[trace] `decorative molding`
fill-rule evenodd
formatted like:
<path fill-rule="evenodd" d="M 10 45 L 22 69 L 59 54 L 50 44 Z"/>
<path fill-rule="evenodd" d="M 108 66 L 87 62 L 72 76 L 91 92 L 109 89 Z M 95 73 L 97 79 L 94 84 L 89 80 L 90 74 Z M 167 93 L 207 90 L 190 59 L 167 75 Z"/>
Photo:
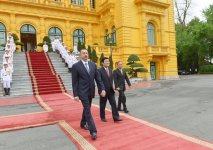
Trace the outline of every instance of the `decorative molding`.
<path fill-rule="evenodd" d="M 135 0 L 135 3 L 136 5 L 149 4 L 164 8 L 166 8 L 166 9 L 171 5 L 164 0 Z"/>
<path fill-rule="evenodd" d="M 165 10 L 169 8 L 170 4 L 169 4 L 165 2 L 162 1 L 164 0 L 135 0 L 135 4 L 139 7 L 138 8 L 139 13 L 144 13 L 158 15 L 165 15 L 164 12 L 165 14 Z"/>

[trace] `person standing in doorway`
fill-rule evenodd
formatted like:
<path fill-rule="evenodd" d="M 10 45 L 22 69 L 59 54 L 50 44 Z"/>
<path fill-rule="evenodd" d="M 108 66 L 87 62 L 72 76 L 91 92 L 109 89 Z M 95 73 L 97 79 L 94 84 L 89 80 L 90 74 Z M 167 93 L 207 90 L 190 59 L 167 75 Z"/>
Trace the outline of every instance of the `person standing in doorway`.
<path fill-rule="evenodd" d="M 124 93 L 126 89 L 125 82 L 125 80 L 130 88 L 131 88 L 131 84 L 127 75 L 125 71 L 125 70 L 122 69 L 123 65 L 122 67 L 122 61 L 118 61 L 117 64 L 117 68 L 113 73 L 114 77 L 115 89 L 118 90 L 119 94 L 118 103 L 118 111 L 121 111 L 121 104 L 123 104 L 123 109 L 125 113 L 128 113 L 129 112 L 126 105 L 126 98 L 125 93 Z"/>
<path fill-rule="evenodd" d="M 43 50 L 46 54 L 48 51 L 48 46 L 46 41 L 45 40 L 43 46 Z"/>
<path fill-rule="evenodd" d="M 80 55 L 81 60 L 76 63 L 72 66 L 72 80 L 73 92 L 74 100 L 78 101 L 80 100 L 83 106 L 83 110 L 82 117 L 80 125 L 80 127 L 87 130 L 89 129 L 92 138 L 94 141 L 97 137 L 97 131 L 91 112 L 91 108 L 92 98 L 94 98 L 95 94 L 95 84 L 94 80 L 96 81 L 98 89 L 100 96 L 105 97 L 106 92 L 102 81 L 101 81 L 99 73 L 96 64 L 92 62 L 88 61 L 88 52 L 86 49 L 82 49 L 84 50 L 81 50 Z"/>

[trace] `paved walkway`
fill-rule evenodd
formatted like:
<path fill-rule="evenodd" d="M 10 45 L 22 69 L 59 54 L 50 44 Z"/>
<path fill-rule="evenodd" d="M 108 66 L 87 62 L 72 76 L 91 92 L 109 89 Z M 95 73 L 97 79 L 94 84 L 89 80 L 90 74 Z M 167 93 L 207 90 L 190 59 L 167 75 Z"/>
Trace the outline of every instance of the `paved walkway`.
<path fill-rule="evenodd" d="M 169 129 L 161 126 L 164 124 L 158 125 L 150 122 L 158 122 L 151 119 L 149 120 L 147 115 L 145 118 L 146 111 L 151 116 L 156 113 L 156 119 L 159 113 L 159 119 L 165 120 L 161 114 L 164 113 L 163 108 L 173 109 L 181 105 L 183 108 L 190 108 L 188 104 L 187 107 L 183 106 L 185 101 L 177 101 L 176 95 L 173 91 L 167 90 L 173 87 L 175 92 L 179 88 L 185 90 L 189 88 L 184 89 L 175 84 L 179 81 L 168 81 L 164 82 L 146 82 L 138 85 L 127 91 L 129 109 L 130 109 L 132 115 L 137 117 L 121 113 L 123 121 L 119 123 L 113 123 L 111 116 L 111 112 L 107 110 L 107 117 L 109 121 L 106 123 L 101 122 L 99 116 L 99 110 L 97 105 L 93 105 L 92 110 L 95 122 L 98 129 L 98 138 L 96 141 L 92 141 L 87 131 L 80 129 L 79 124 L 82 108 L 81 104 L 72 100 L 72 96 L 65 94 L 44 95 L 33 98 L 28 98 L 21 100 L 7 100 L 9 105 L 24 104 L 31 104 L 37 102 L 44 110 L 40 112 L 36 112 L 26 113 L 21 115 L 0 117 L 0 131 L 7 133 L 10 131 L 17 132 L 16 129 L 24 129 L 34 127 L 39 127 L 43 126 L 56 125 L 67 135 L 64 139 L 68 138 L 80 149 L 143 149 L 158 149 L 160 148 L 165 150 L 185 149 L 213 149 L 213 144 L 205 141 L 193 136 L 188 136 L 182 133 L 178 132 L 173 128 Z M 7 103 L 0 103 L 0 107 L 5 107 Z M 150 95 L 146 92 L 151 91 L 153 97 L 149 97 Z M 141 112 L 145 119 L 144 121 L 140 114 L 136 112 Z M 185 81 L 179 85 L 182 85 L 186 81 L 181 79 L 180 82 Z M 157 103 L 156 97 L 159 97 L 159 103 Z M 8 145 L 4 145 L 3 148 L 6 149 Z M 204 79 L 200 82 L 204 85 Z M 185 122 L 178 122 L 179 125 Z M 169 99 L 167 98 L 173 95 L 175 95 Z M 194 84 L 189 86 L 193 88 Z M 153 96 L 156 91 L 158 93 Z M 161 97 L 163 93 L 165 97 Z M 176 114 L 169 114 L 172 116 Z M 144 105 L 138 105 L 142 103 Z M 170 85 L 175 85 L 174 87 Z"/>

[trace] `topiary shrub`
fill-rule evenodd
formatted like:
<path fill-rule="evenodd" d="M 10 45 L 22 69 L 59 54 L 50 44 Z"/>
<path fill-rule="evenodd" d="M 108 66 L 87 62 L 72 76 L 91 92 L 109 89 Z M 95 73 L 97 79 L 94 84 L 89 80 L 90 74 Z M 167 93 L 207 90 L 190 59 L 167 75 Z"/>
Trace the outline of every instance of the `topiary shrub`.
<path fill-rule="evenodd" d="M 129 63 L 125 64 L 129 67 L 128 68 L 124 68 L 128 73 L 129 74 L 131 78 L 136 77 L 137 77 L 137 73 L 140 72 L 145 72 L 149 71 L 145 68 L 144 68 L 143 64 L 139 63 L 140 60 L 138 56 L 134 54 L 133 54 L 129 56 L 127 62 Z"/>
<path fill-rule="evenodd" d="M 50 36 L 44 36 L 43 41 L 43 43 L 36 44 L 38 45 L 36 46 L 43 47 L 44 41 L 46 41 L 46 43 L 48 46 L 48 52 L 52 52 L 53 51 L 51 41 L 52 40 L 48 37 Z"/>
<path fill-rule="evenodd" d="M 20 42 L 19 43 L 19 39 L 17 35 L 13 33 L 10 35 L 13 37 L 15 45 L 19 45 L 24 46 L 24 43 Z M 16 49 L 17 49 L 17 48 L 16 47 Z"/>

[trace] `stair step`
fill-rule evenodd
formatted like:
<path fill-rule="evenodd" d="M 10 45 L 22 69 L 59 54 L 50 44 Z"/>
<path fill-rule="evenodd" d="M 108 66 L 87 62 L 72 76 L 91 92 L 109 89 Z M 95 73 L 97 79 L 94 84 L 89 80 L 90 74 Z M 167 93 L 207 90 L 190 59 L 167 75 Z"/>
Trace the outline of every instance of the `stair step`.
<path fill-rule="evenodd" d="M 60 74 L 60 76 L 67 90 L 71 90 L 72 88 L 71 73 L 68 73 L 68 67 L 66 67 L 64 62 L 62 62 L 62 58 L 60 58 L 60 56 L 58 54 L 54 53 L 50 53 L 49 56 L 51 60 L 57 74 Z"/>

